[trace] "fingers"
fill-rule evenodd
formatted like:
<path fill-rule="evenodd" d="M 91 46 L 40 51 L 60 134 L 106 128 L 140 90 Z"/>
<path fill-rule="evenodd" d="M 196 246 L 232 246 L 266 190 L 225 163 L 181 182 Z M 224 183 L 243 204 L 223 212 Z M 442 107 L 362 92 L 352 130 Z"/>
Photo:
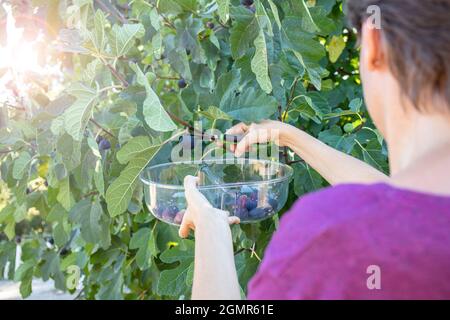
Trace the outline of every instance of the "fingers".
<path fill-rule="evenodd" d="M 229 224 L 232 225 L 239 224 L 240 222 L 240 218 L 238 217 L 236 217 L 232 216 L 234 217 L 229 217 L 228 220 Z"/>
<path fill-rule="evenodd" d="M 226 134 L 233 135 L 238 135 L 246 133 L 248 130 L 248 126 L 244 123 L 243 122 L 234 126 L 226 131 Z"/>
<path fill-rule="evenodd" d="M 240 123 L 227 130 L 226 133 L 228 135 L 243 135 L 247 132 L 249 128 L 244 122 Z M 231 144 L 229 147 L 232 152 L 235 152 L 236 146 L 235 144 Z"/>
<path fill-rule="evenodd" d="M 249 130 L 249 131 L 245 137 L 237 144 L 234 151 L 236 156 L 239 157 L 247 151 L 252 145 L 264 141 L 259 141 L 259 136 L 260 136 L 259 132 L 256 128 L 254 129 L 253 130 L 251 126 Z"/>
<path fill-rule="evenodd" d="M 187 238 L 191 229 L 191 224 L 187 222 L 183 221 L 180 227 L 179 232 L 179 236 L 182 238 Z"/>
<path fill-rule="evenodd" d="M 191 176 L 186 176 L 184 180 L 184 186 L 187 205 L 189 207 L 191 206 L 198 207 L 202 205 L 206 207 L 212 207 L 211 205 L 204 195 L 197 189 L 198 179 L 197 177 Z"/>

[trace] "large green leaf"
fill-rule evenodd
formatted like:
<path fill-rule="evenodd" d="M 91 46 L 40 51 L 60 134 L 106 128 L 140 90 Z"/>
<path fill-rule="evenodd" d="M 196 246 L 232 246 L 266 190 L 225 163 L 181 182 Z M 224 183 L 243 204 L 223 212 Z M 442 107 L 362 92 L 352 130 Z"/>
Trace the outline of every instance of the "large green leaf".
<path fill-rule="evenodd" d="M 65 178 L 59 182 L 59 191 L 57 197 L 58 202 L 63 206 L 65 210 L 69 211 L 73 205 L 75 201 L 71 190 L 69 177 Z"/>
<path fill-rule="evenodd" d="M 113 55 L 120 57 L 126 55 L 133 45 L 135 40 L 144 36 L 145 30 L 142 24 L 139 23 L 135 24 L 125 24 L 121 26 L 114 25 L 112 29 L 110 43 Z"/>
<path fill-rule="evenodd" d="M 230 0 L 216 0 L 218 7 L 218 14 L 220 19 L 223 24 L 227 23 L 228 19 L 229 19 L 230 5 Z"/>
<path fill-rule="evenodd" d="M 243 56 L 246 52 L 250 45 L 255 39 L 258 36 L 260 28 L 256 15 L 252 14 L 248 9 L 241 7 L 237 8 L 234 8 L 232 17 L 235 19 L 233 26 L 230 30 L 230 41 L 231 51 L 233 58 L 237 59 Z"/>
<path fill-rule="evenodd" d="M 87 31 L 87 34 L 93 46 L 96 50 L 98 53 L 102 53 L 104 51 L 107 41 L 107 37 L 105 32 L 107 23 L 107 20 L 102 10 L 97 10 L 94 17 L 94 27 L 93 31 Z"/>
<path fill-rule="evenodd" d="M 177 128 L 175 124 L 169 116 L 160 102 L 159 98 L 153 90 L 149 82 L 147 77 L 142 72 L 137 64 L 133 64 L 132 67 L 135 72 L 137 76 L 137 80 L 139 84 L 145 87 L 147 96 L 143 104 L 143 112 L 145 120 L 149 127 L 157 131 L 165 132 L 174 130 Z"/>
<path fill-rule="evenodd" d="M 71 210 L 69 214 L 71 221 L 80 225 L 81 235 L 86 242 L 97 244 L 104 248 L 108 248 L 111 240 L 109 227 L 110 223 L 110 218 L 103 212 L 103 208 L 98 201 L 91 202 L 89 199 L 84 199 L 77 203 Z"/>
<path fill-rule="evenodd" d="M 133 157 L 117 179 L 111 184 L 107 190 L 105 199 L 107 203 L 109 213 L 113 218 L 127 210 L 130 201 L 134 190 L 139 181 L 139 176 L 142 171 L 161 148 L 163 144 L 152 145 L 149 147 L 150 142 L 142 144 L 133 144 L 133 148 L 127 148 L 128 152 L 133 155 Z M 122 154 L 121 159 L 131 159 L 127 156 Z"/>
<path fill-rule="evenodd" d="M 139 268 L 142 270 L 148 269 L 150 267 L 152 260 L 152 256 L 156 256 L 158 250 L 156 246 L 154 234 L 150 228 L 140 228 L 137 232 L 133 234 L 129 245 L 130 249 L 138 249 L 136 256 L 136 262 Z"/>
<path fill-rule="evenodd" d="M 272 92 L 272 86 L 271 81 L 269 76 L 267 51 L 265 38 L 264 33 L 261 29 L 258 37 L 254 40 L 254 44 L 256 49 L 255 54 L 251 62 L 251 68 L 254 73 L 259 84 L 262 90 L 269 94 Z"/>
<path fill-rule="evenodd" d="M 344 152 L 350 154 L 355 145 L 355 135 L 345 135 L 339 126 L 333 126 L 333 127 L 320 133 L 319 135 L 319 139 L 336 149 Z"/>
<path fill-rule="evenodd" d="M 27 297 L 31 294 L 32 290 L 32 281 L 35 268 L 36 261 L 32 259 L 28 260 L 27 259 L 24 263 L 19 266 L 15 273 L 14 278 L 15 281 L 21 281 L 20 290 L 22 297 Z"/>
<path fill-rule="evenodd" d="M 32 159 L 29 153 L 27 152 L 22 152 L 16 160 L 15 160 L 13 168 L 13 175 L 14 179 L 20 180 L 23 176 L 25 172 L 29 167 L 30 163 Z"/>
<path fill-rule="evenodd" d="M 184 240 L 185 249 L 178 246 L 163 252 L 160 257 L 161 260 L 166 263 L 170 263 L 179 262 L 179 265 L 173 269 L 165 270 L 161 272 L 158 284 L 158 293 L 161 295 L 174 296 L 178 296 L 186 290 L 186 286 L 188 274 L 192 272 L 192 266 L 194 258 L 194 242 L 189 240 Z"/>
<path fill-rule="evenodd" d="M 233 97 L 229 104 L 220 105 L 223 111 L 224 111 L 236 120 L 247 122 L 257 122 L 266 119 L 268 119 L 277 112 L 278 104 L 275 98 L 267 95 L 263 92 L 251 87 L 244 89 L 240 95 Z"/>
<path fill-rule="evenodd" d="M 294 177 L 294 191 L 297 196 L 301 196 L 307 193 L 315 191 L 319 189 L 323 186 L 323 180 L 321 176 L 313 169 L 307 164 L 302 163 L 294 165 L 295 170 Z"/>
<path fill-rule="evenodd" d="M 71 135 L 74 140 L 78 141 L 82 140 L 84 132 L 89 120 L 92 116 L 92 110 L 97 99 L 98 95 L 97 91 L 90 88 L 81 84 L 77 83 L 68 90 L 70 94 L 76 98 L 75 102 L 64 112 L 64 126 L 67 133 Z"/>

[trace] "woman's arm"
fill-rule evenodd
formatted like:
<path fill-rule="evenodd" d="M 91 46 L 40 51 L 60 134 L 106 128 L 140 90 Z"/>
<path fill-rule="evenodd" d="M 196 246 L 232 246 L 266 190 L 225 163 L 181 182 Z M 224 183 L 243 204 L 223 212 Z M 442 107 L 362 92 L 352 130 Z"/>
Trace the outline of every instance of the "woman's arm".
<path fill-rule="evenodd" d="M 185 178 L 185 192 L 188 206 L 179 232 L 180 236 L 184 238 L 188 236 L 191 229 L 195 230 L 195 250 L 194 275 L 192 295 L 192 299 L 213 300 L 236 300 L 240 299 L 240 289 L 235 266 L 231 233 L 229 224 L 239 223 L 239 218 L 235 217 L 229 217 L 227 212 L 213 208 L 209 201 L 196 189 L 197 178 L 189 176 Z"/>
<path fill-rule="evenodd" d="M 290 148 L 312 167 L 332 185 L 344 183 L 372 183 L 376 182 L 387 181 L 389 177 L 364 162 L 337 150 L 304 132 L 290 125 L 276 121 L 265 121 L 259 124 L 253 124 L 249 126 L 242 123 L 230 129 L 227 133 L 232 134 L 246 134 L 244 138 L 236 145 L 235 150 L 236 155 L 240 156 L 255 143 L 264 143 L 268 141 L 273 141 L 283 148 L 285 146 Z"/>

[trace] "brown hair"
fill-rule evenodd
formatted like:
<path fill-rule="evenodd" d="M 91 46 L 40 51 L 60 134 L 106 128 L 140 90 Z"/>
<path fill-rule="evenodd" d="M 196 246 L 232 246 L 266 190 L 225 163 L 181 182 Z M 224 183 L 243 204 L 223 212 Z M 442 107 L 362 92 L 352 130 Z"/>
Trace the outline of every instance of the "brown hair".
<path fill-rule="evenodd" d="M 378 6 L 380 10 L 381 32 L 387 46 L 388 63 L 391 71 L 398 81 L 402 91 L 419 111 L 423 111 L 430 106 L 429 101 L 439 101 L 439 105 L 446 107 L 446 112 L 450 111 L 450 0 L 347 0 L 346 9 L 351 24 L 359 33 L 363 24 L 372 14 L 368 8 L 373 5 Z"/>

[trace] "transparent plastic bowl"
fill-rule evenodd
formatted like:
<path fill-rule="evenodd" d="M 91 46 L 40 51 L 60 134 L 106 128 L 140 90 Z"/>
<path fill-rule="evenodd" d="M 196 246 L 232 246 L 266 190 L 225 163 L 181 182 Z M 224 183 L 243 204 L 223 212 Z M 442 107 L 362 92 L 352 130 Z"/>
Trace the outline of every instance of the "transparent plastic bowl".
<path fill-rule="evenodd" d="M 251 223 L 260 221 L 272 216 L 282 209 L 287 201 L 289 182 L 293 172 L 292 168 L 284 164 L 265 160 L 254 160 L 244 159 L 236 160 L 232 164 L 224 162 L 211 161 L 195 162 L 176 162 L 156 165 L 146 168 L 141 175 L 141 179 L 144 184 L 145 201 L 148 208 L 156 218 L 170 224 L 177 225 L 181 223 L 186 206 L 186 201 L 184 192 L 183 181 L 186 175 L 200 176 L 199 190 L 211 203 L 215 207 L 230 212 L 230 215 L 239 217 L 242 223 Z"/>

